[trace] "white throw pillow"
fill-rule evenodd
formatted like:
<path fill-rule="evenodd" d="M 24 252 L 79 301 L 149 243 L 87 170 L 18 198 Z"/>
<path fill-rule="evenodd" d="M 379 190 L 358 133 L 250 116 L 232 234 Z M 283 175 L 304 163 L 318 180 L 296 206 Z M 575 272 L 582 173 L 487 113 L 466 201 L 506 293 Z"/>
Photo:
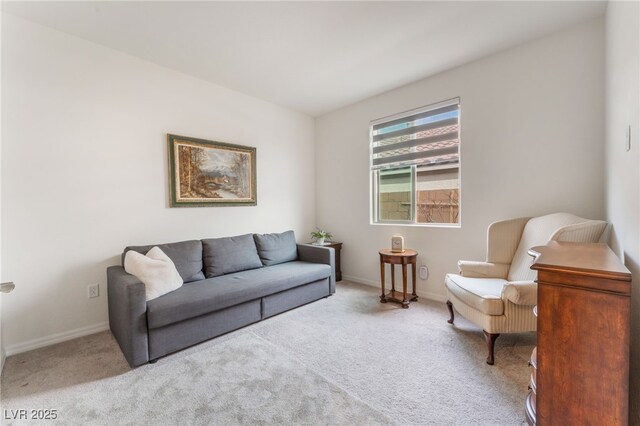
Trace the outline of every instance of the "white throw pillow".
<path fill-rule="evenodd" d="M 182 287 L 183 281 L 171 259 L 157 246 L 148 251 L 146 256 L 135 251 L 131 250 L 127 252 L 124 262 L 124 267 L 126 272 L 135 276 L 145 285 L 147 301 L 154 299 Z"/>

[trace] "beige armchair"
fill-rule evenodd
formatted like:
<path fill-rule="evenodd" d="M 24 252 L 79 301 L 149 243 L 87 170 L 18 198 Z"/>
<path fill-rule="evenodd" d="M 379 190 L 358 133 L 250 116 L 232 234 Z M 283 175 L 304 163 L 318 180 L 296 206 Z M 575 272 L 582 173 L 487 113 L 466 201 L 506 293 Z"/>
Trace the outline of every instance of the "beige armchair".
<path fill-rule="evenodd" d="M 584 219 L 567 213 L 558 213 L 534 218 L 521 218 L 491 223 L 487 233 L 487 254 L 485 262 L 467 261 L 458 261 L 459 274 L 446 274 L 445 283 L 447 291 L 447 304 L 450 314 L 449 324 L 454 324 L 454 310 L 483 329 L 488 348 L 487 364 L 494 365 L 494 346 L 496 338 L 502 333 L 528 332 L 536 330 L 536 319 L 533 313 L 533 308 L 537 303 L 537 295 L 536 272 L 530 269 L 533 259 L 527 252 L 532 247 L 546 244 L 549 240 L 583 242 L 601 242 L 608 232 L 608 224 L 604 221 Z"/>

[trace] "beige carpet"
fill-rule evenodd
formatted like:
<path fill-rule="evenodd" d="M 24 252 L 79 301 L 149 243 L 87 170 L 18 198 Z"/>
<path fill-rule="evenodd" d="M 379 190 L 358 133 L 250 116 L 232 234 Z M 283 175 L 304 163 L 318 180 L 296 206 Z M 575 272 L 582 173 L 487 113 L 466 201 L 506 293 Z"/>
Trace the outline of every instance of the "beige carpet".
<path fill-rule="evenodd" d="M 500 336 L 496 344 L 496 364 L 492 367 L 485 364 L 486 351 L 482 332 L 458 316 L 455 328 L 446 323 L 448 316 L 444 304 L 423 300 L 404 311 L 395 304 L 379 304 L 376 289 L 341 281 L 335 295 L 162 359 L 156 364 L 130 370 L 111 335 L 106 332 L 8 358 L 1 381 L 2 424 L 27 424 L 33 422 L 6 419 L 18 410 L 57 409 L 57 419 L 49 424 L 348 424 L 519 425 L 524 423 L 523 407 L 529 375 L 527 361 L 536 339 L 533 334 Z"/>

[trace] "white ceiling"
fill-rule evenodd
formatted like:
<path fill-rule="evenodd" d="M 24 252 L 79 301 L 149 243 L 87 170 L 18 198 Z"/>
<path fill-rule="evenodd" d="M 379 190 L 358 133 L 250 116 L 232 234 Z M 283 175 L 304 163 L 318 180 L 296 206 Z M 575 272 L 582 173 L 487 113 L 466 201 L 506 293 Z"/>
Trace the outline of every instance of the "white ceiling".
<path fill-rule="evenodd" d="M 127 53 L 150 61 L 274 103 L 316 116 L 574 24 L 603 15 L 607 2 L 578 1 L 562 2 L 404 2 L 390 1 L 368 2 L 3 2 L 3 11 Z"/>

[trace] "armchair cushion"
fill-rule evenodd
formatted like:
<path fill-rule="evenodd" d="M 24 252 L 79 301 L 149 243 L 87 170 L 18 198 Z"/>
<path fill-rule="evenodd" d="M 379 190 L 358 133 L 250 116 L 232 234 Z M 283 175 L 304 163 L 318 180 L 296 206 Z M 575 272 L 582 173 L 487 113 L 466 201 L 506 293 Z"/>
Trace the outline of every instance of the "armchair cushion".
<path fill-rule="evenodd" d="M 517 305 L 528 305 L 532 306 L 537 304 L 537 285 L 535 282 L 527 281 L 506 282 L 502 291 L 502 297 L 505 301 L 507 300 Z"/>
<path fill-rule="evenodd" d="M 459 260 L 458 265 L 461 276 L 472 278 L 497 278 L 506 279 L 510 265 L 508 264 L 471 261 Z"/>
<path fill-rule="evenodd" d="M 504 304 L 502 298 L 502 289 L 507 280 L 496 278 L 471 278 L 453 274 L 447 274 L 445 281 L 446 286 L 451 293 L 461 301 L 473 308 L 487 315 L 502 315 L 504 312 Z"/>

